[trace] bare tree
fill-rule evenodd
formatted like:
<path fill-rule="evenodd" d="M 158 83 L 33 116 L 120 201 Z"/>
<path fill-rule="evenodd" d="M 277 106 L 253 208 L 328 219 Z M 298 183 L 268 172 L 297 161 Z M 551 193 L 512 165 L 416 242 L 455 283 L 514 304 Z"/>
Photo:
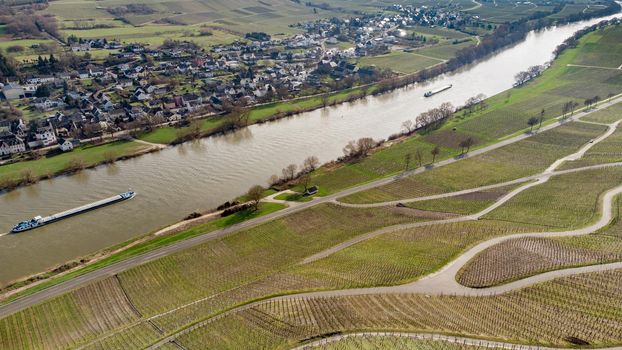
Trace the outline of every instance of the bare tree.
<path fill-rule="evenodd" d="M 526 82 L 530 80 L 530 76 L 528 72 L 523 71 L 518 73 L 514 76 L 515 82 L 515 86 L 520 86 L 526 83 Z"/>
<path fill-rule="evenodd" d="M 310 184 L 312 179 L 310 175 L 308 174 L 302 174 L 298 180 L 298 183 L 304 187 L 304 192 L 306 192 Z"/>
<path fill-rule="evenodd" d="M 297 165 L 295 164 L 291 164 L 286 167 L 282 169 L 283 177 L 286 181 L 292 180 L 295 177 L 297 169 Z"/>
<path fill-rule="evenodd" d="M 407 120 L 402 123 L 402 128 L 406 134 L 410 134 L 415 130 L 415 126 L 412 120 Z"/>
<path fill-rule="evenodd" d="M 545 109 L 543 108 L 540 113 L 539 120 L 539 124 L 538 128 L 540 129 L 541 128 L 545 113 Z"/>
<path fill-rule="evenodd" d="M 304 160 L 303 165 L 303 172 L 311 172 L 315 170 L 319 165 L 319 159 L 315 156 L 309 156 Z"/>
<path fill-rule="evenodd" d="M 348 158 L 352 158 L 356 156 L 357 149 L 356 142 L 357 141 L 351 140 L 344 147 L 342 151 L 343 151 L 345 157 Z"/>
<path fill-rule="evenodd" d="M 530 117 L 527 122 L 527 123 L 530 127 L 530 132 L 534 131 L 533 130 L 533 127 L 538 124 L 538 118 L 534 117 Z"/>
<path fill-rule="evenodd" d="M 280 178 L 275 173 L 268 178 L 268 182 L 270 186 L 273 186 L 279 183 L 280 182 Z"/>
<path fill-rule="evenodd" d="M 435 146 L 430 152 L 433 157 L 432 162 L 433 164 L 435 161 L 436 156 L 440 154 L 440 150 L 439 146 Z"/>
<path fill-rule="evenodd" d="M 376 145 L 375 141 L 372 138 L 368 137 L 362 137 L 364 138 L 360 138 L 357 142 L 358 151 L 359 155 L 364 156 Z"/>
<path fill-rule="evenodd" d="M 474 141 L 472 137 L 468 137 L 459 143 L 459 145 L 462 149 L 462 154 L 465 154 L 465 148 L 467 153 L 468 153 L 470 149 L 470 147 L 474 145 Z"/>
<path fill-rule="evenodd" d="M 420 167 L 422 165 L 423 161 L 423 157 L 421 153 L 420 149 L 416 149 L 414 154 L 415 160 L 416 161 L 418 166 Z"/>
<path fill-rule="evenodd" d="M 412 156 L 410 153 L 408 153 L 404 155 L 405 170 L 408 170 L 409 168 Z"/>
<path fill-rule="evenodd" d="M 257 211 L 259 203 L 260 202 L 263 196 L 264 189 L 260 186 L 259 185 L 255 185 L 250 188 L 247 193 L 247 197 L 251 202 L 253 209 Z"/>

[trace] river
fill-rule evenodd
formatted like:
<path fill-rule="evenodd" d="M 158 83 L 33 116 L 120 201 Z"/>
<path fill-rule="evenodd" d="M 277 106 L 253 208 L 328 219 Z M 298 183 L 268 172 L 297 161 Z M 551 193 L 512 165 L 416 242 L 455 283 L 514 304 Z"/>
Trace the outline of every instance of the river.
<path fill-rule="evenodd" d="M 232 134 L 199 140 L 107 166 L 102 166 L 73 175 L 56 178 L 0 195 L 0 232 L 8 232 L 14 223 L 38 215 L 47 215 L 113 195 L 131 188 L 139 194 L 133 199 L 20 234 L 0 236 L 0 284 L 34 273 L 157 229 L 180 220 L 192 211 L 212 208 L 243 193 L 253 184 L 265 184 L 270 174 L 280 174 L 280 169 L 291 163 L 300 164 L 306 156 L 315 155 L 324 163 L 341 156 L 343 146 L 350 140 L 368 136 L 381 140 L 400 130 L 402 122 L 446 101 L 460 106 L 468 98 L 479 93 L 492 96 L 512 87 L 514 75 L 530 66 L 543 63 L 551 59 L 554 48 L 579 29 L 603 19 L 595 19 L 529 34 L 525 41 L 451 75 L 442 76 L 426 84 L 407 87 L 384 95 L 306 113 L 274 122 L 252 126 Z M 453 84 L 453 88 L 429 99 L 422 95 L 432 87 Z"/>

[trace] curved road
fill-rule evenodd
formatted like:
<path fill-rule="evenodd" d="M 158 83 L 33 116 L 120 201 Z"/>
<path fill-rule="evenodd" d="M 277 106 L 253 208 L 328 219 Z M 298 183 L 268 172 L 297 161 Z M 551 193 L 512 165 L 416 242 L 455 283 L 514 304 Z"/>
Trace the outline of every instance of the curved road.
<path fill-rule="evenodd" d="M 18 311 L 85 285 L 111 276 L 134 267 L 215 239 L 231 234 L 240 230 L 255 226 L 311 207 L 321 203 L 331 202 L 340 197 L 388 184 L 402 177 L 421 173 L 429 169 L 454 163 L 464 158 L 481 154 L 525 139 L 533 135 L 525 133 L 503 140 L 499 142 L 473 151 L 462 157 L 452 158 L 440 161 L 430 168 L 420 167 L 394 177 L 388 177 L 350 188 L 337 193 L 308 202 L 234 225 L 226 228 L 201 235 L 150 251 L 84 274 L 78 277 L 68 280 L 0 306 L 0 318 Z M 578 112 L 568 120 L 575 120 L 584 116 L 622 101 L 622 95 L 618 95 L 606 102 L 602 102 L 597 108 Z M 542 127 L 540 131 L 546 131 L 562 125 L 566 121 L 560 120 Z"/>
<path fill-rule="evenodd" d="M 276 301 L 306 298 L 318 298 L 381 294 L 400 294 L 413 293 L 431 295 L 445 295 L 450 294 L 466 296 L 498 295 L 529 286 L 533 284 L 573 275 L 592 272 L 605 271 L 622 268 L 622 262 L 587 266 L 552 271 L 519 280 L 503 285 L 485 288 L 472 288 L 461 285 L 456 281 L 455 276 L 464 265 L 478 253 L 494 245 L 509 239 L 528 237 L 553 237 L 572 236 L 588 234 L 606 226 L 612 220 L 612 205 L 614 197 L 622 193 L 622 185 L 606 192 L 602 199 L 602 215 L 598 222 L 587 227 L 570 231 L 527 233 L 498 237 L 481 243 L 468 250 L 436 272 L 417 281 L 402 285 L 387 287 L 377 287 L 322 291 L 302 293 L 279 296 L 247 304 L 227 311 L 211 318 L 204 320 L 164 338 L 147 349 L 156 349 L 176 339 L 182 335 L 189 333 L 217 320 L 254 307 Z"/>
<path fill-rule="evenodd" d="M 517 350 L 568 350 L 568 348 L 554 348 L 526 345 L 481 339 L 443 335 L 427 333 L 397 332 L 357 332 L 337 335 L 321 339 L 292 349 L 293 350 L 304 350 L 311 349 L 340 341 L 347 338 L 366 337 L 392 337 L 407 338 L 415 340 L 430 341 L 439 341 L 463 345 L 498 349 Z M 608 348 L 598 348 L 601 350 L 622 350 L 622 347 L 610 347 Z"/>
<path fill-rule="evenodd" d="M 414 293 L 430 295 L 445 295 L 450 294 L 466 296 L 498 295 L 529 286 L 533 284 L 571 275 L 622 268 L 622 262 L 556 270 L 521 279 L 507 284 L 485 288 L 469 288 L 458 283 L 456 277 L 461 268 L 479 253 L 495 245 L 508 240 L 529 237 L 564 237 L 590 234 L 608 225 L 613 217 L 613 203 L 616 196 L 622 193 L 622 185 L 607 191 L 602 197 L 601 216 L 597 222 L 589 226 L 577 230 L 524 233 L 497 237 L 480 243 L 463 253 L 436 272 L 410 283 L 396 286 L 361 288 L 312 292 L 284 295 L 255 302 L 232 309 L 214 317 L 204 320 L 165 338 L 148 348 L 155 349 L 177 339 L 181 335 L 189 333 L 214 321 L 241 311 L 260 305 L 275 301 L 295 299 L 380 294 L 395 294 Z M 575 169 L 555 171 L 563 162 L 579 159 L 592 147 L 614 133 L 621 120 L 611 124 L 606 132 L 596 139 L 586 144 L 574 153 L 559 159 L 540 174 L 517 180 L 523 182 L 535 179 L 535 181 L 524 185 L 512 191 L 490 206 L 477 214 L 444 220 L 396 225 L 362 235 L 307 258 L 302 263 L 315 261 L 354 244 L 379 235 L 401 229 L 452 222 L 475 220 L 497 208 L 518 194 L 530 188 L 544 183 L 553 176 L 609 166 L 618 166 L 622 163 L 603 164 Z M 446 196 L 454 195 L 449 192 Z"/>

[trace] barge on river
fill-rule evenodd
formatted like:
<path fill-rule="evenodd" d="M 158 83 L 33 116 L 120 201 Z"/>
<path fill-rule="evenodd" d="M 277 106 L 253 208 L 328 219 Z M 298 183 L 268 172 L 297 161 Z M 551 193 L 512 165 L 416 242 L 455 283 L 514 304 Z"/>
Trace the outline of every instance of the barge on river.
<path fill-rule="evenodd" d="M 14 226 L 10 233 L 18 233 L 32 229 L 57 221 L 92 210 L 123 201 L 131 199 L 137 194 L 133 191 L 129 191 L 114 196 L 85 205 L 65 211 L 45 217 L 37 216 L 32 219 L 21 222 Z"/>
<path fill-rule="evenodd" d="M 424 97 L 430 97 L 434 95 L 449 89 L 452 88 L 452 84 L 451 84 L 426 92 L 425 94 L 424 92 Z"/>

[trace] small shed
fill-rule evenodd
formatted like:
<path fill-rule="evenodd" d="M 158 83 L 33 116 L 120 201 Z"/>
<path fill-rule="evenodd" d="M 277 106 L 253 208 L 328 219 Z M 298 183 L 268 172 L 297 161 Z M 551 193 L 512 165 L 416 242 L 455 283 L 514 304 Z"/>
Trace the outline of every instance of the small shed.
<path fill-rule="evenodd" d="M 308 196 L 317 194 L 318 190 L 319 190 L 318 186 L 315 185 L 310 187 L 304 192 L 304 195 Z"/>

